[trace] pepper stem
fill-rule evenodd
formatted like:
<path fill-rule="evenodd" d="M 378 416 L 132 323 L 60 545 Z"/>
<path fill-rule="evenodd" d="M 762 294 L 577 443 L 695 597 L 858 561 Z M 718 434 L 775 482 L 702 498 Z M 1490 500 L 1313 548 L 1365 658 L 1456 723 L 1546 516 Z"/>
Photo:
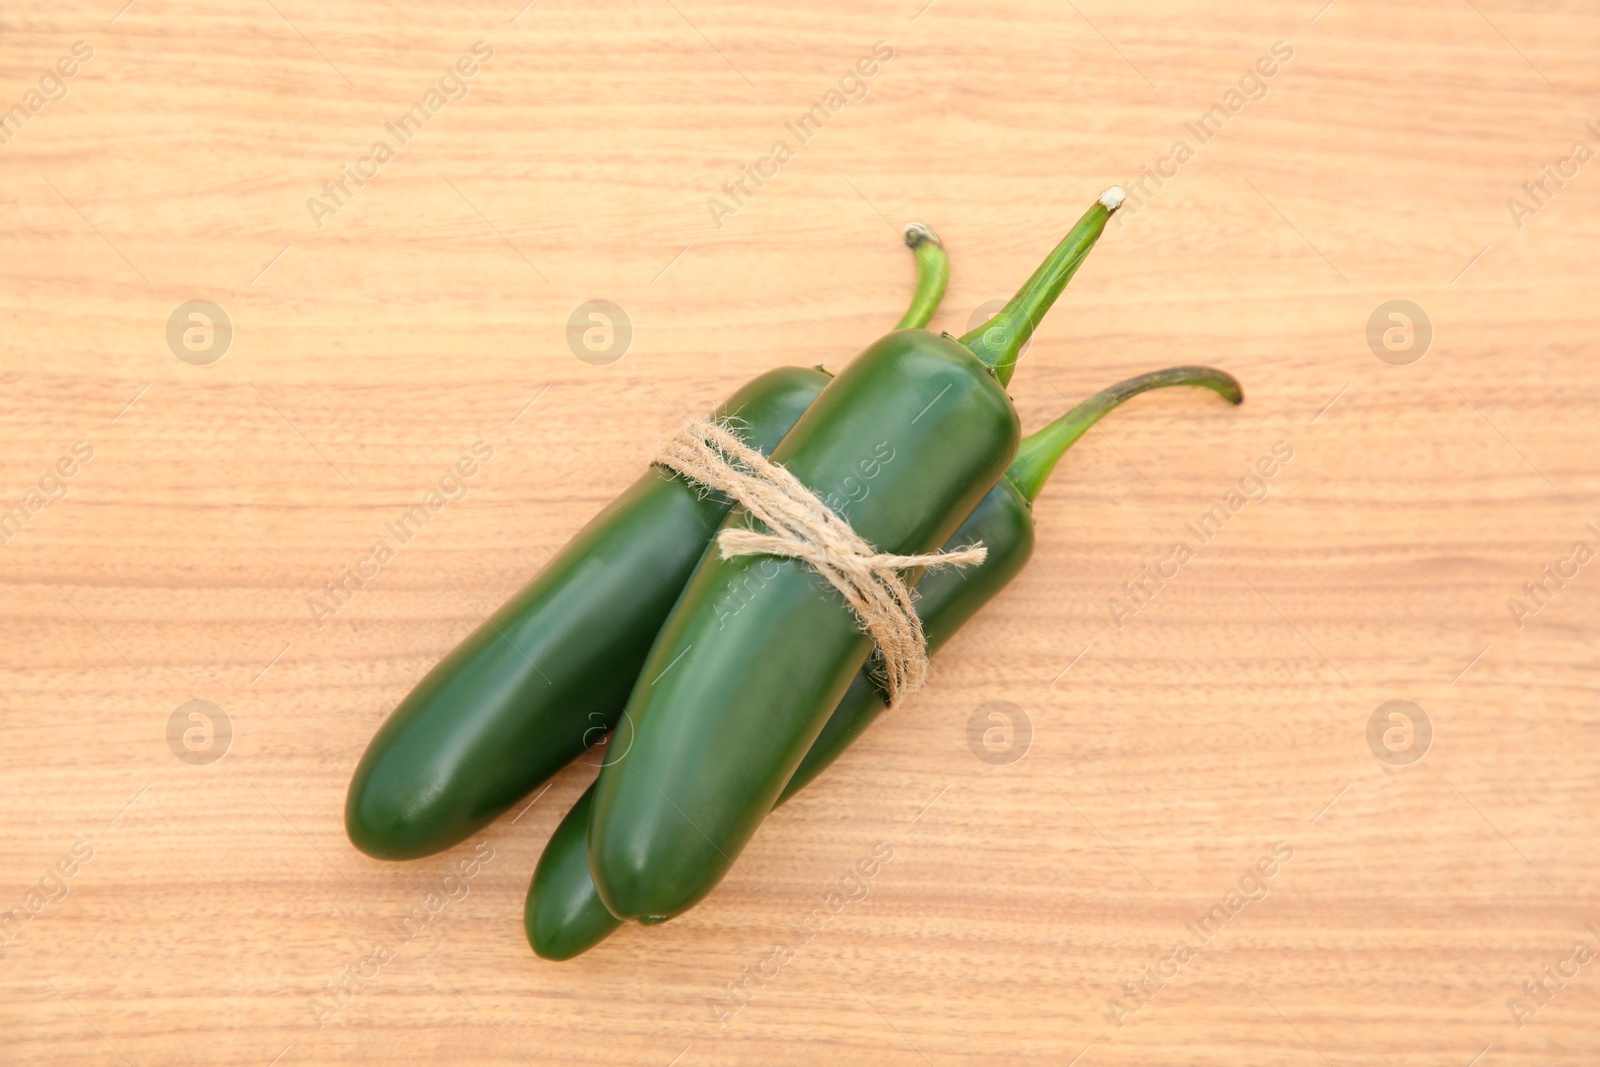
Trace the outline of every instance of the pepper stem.
<path fill-rule="evenodd" d="M 908 223 L 904 232 L 905 243 L 914 251 L 918 273 L 917 285 L 910 305 L 894 329 L 923 328 L 930 322 L 942 299 L 948 286 L 949 260 L 938 235 L 924 223 Z"/>
<path fill-rule="evenodd" d="M 958 339 L 978 358 L 993 369 L 1002 386 L 1010 382 L 1020 351 L 1101 235 L 1108 220 L 1122 205 L 1125 195 L 1120 187 L 1113 186 L 1102 194 L 999 313 L 995 317 Z"/>
<path fill-rule="evenodd" d="M 1186 365 L 1146 373 L 1115 384 L 1084 400 L 1065 415 L 1021 441 L 1017 454 L 1006 475 L 1031 503 L 1035 501 L 1062 455 L 1100 419 L 1132 397 L 1149 390 L 1177 386 L 1198 386 L 1211 389 L 1235 405 L 1243 401 L 1242 387 L 1236 378 L 1224 371 L 1206 366 Z"/>

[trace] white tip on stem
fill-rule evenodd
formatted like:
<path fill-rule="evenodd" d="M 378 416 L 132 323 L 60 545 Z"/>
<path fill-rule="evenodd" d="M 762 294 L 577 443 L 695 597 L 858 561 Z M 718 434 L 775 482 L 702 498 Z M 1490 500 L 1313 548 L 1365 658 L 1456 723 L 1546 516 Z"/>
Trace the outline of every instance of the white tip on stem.
<path fill-rule="evenodd" d="M 1123 204 L 1126 194 L 1120 186 L 1112 186 L 1100 195 L 1098 202 L 1104 206 L 1111 212 L 1115 212 Z"/>

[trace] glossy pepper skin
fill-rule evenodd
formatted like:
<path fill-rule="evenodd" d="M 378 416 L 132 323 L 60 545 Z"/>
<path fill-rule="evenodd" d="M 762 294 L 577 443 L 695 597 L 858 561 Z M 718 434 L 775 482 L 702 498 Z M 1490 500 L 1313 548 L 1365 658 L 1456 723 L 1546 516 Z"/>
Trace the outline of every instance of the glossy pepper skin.
<path fill-rule="evenodd" d="M 614 738 L 590 814 L 590 869 L 607 908 L 620 917 L 659 922 L 692 906 L 715 886 L 753 833 L 872 648 L 836 590 L 806 565 L 764 556 L 726 559 L 708 550 L 655 642 Z M 837 511 L 879 551 L 900 554 L 928 552 L 942 545 L 1004 472 L 1018 445 L 1018 417 L 994 373 L 955 340 L 919 330 L 901 330 L 876 341 L 829 384 L 771 456 L 817 494 L 838 499 Z M 751 521 L 736 508 L 723 525 Z"/>
<path fill-rule="evenodd" d="M 525 904 L 525 934 L 538 956 L 551 960 L 567 960 L 588 950 L 624 924 L 604 906 L 590 876 L 587 848 L 587 825 L 595 787 L 591 785 L 564 817 L 540 857 Z M 962 547 L 981 539 L 990 552 L 987 561 L 962 577 L 947 569 L 931 571 L 919 585 L 918 614 L 923 619 L 931 653 L 1013 578 L 1030 558 L 1035 540 L 1027 502 L 1009 481 L 1002 479 L 945 546 Z M 882 693 L 865 668 L 856 674 L 847 691 L 778 800 L 780 804 L 810 780 L 847 748 L 886 707 Z"/>
<path fill-rule="evenodd" d="M 691 907 L 715 887 L 753 834 L 868 655 L 871 645 L 837 591 L 809 567 L 771 557 L 724 558 L 709 550 L 665 623 L 627 705 L 596 787 L 589 825 L 590 874 L 607 909 L 620 918 L 659 923 Z M 1092 206 L 993 321 L 959 340 L 918 330 L 896 330 L 871 346 L 832 382 L 771 455 L 882 553 L 928 552 L 944 543 L 1004 472 L 1018 445 L 1018 420 L 1003 387 L 1014 370 L 1019 349 L 1093 246 L 1124 195 L 1114 187 Z M 737 508 L 723 525 L 750 520 Z"/>
<path fill-rule="evenodd" d="M 680 477 L 653 468 L 574 537 L 537 576 L 432 670 L 380 728 L 357 767 L 346 800 L 348 837 L 363 851 L 377 858 L 406 859 L 438 852 L 467 839 L 612 729 L 653 639 L 730 502 L 717 496 L 704 496 Z M 765 453 L 777 444 L 832 377 L 819 369 L 784 368 L 761 375 L 734 394 L 718 413 L 738 417 L 744 440 Z M 903 234 L 917 264 L 917 288 L 899 327 L 926 326 L 946 289 L 949 263 L 937 233 L 912 223 Z"/>
<path fill-rule="evenodd" d="M 945 545 L 946 551 L 981 541 L 990 551 L 983 564 L 962 573 L 946 569 L 931 571 L 918 586 L 917 611 L 924 624 L 930 655 L 942 646 L 1023 569 L 1032 556 L 1035 540 L 1032 506 L 1057 461 L 1094 423 L 1131 397 L 1150 389 L 1186 385 L 1208 387 L 1236 405 L 1242 401 L 1242 391 L 1233 376 L 1211 368 L 1190 366 L 1173 368 L 1135 377 L 1095 394 L 1057 421 L 1023 441 L 1013 465 Z M 565 960 L 587 951 L 624 924 L 603 905 L 588 871 L 585 833 L 594 791 L 592 784 L 562 820 L 546 847 L 533 876 L 525 904 L 525 933 L 535 952 L 544 959 Z M 794 795 L 841 755 L 887 708 L 883 694 L 866 669 L 860 670 L 778 798 L 776 807 Z"/>
<path fill-rule="evenodd" d="M 1023 440 L 1009 470 L 946 545 L 947 550 L 981 541 L 990 551 L 985 563 L 962 572 L 950 569 L 933 570 L 918 586 L 917 612 L 923 622 L 930 657 L 1025 568 L 1035 549 L 1035 527 L 1032 508 L 1058 462 L 1094 424 L 1131 398 L 1154 389 L 1195 386 L 1213 391 L 1235 406 L 1243 402 L 1242 385 L 1229 373 L 1207 366 L 1183 365 L 1138 375 L 1097 392 L 1059 418 Z M 865 671 L 858 675 L 782 791 L 778 803 L 788 800 L 836 760 L 888 708 L 882 693 Z"/>
<path fill-rule="evenodd" d="M 930 657 L 1025 568 L 1033 554 L 1036 538 L 1031 503 L 1009 478 L 1003 476 L 947 543 L 947 550 L 982 542 L 989 554 L 984 563 L 963 572 L 949 567 L 932 571 L 918 584 L 917 612 L 923 623 Z M 835 761 L 887 707 L 884 695 L 867 671 L 861 671 L 855 678 L 780 794 L 777 805 L 789 799 Z"/>
<path fill-rule="evenodd" d="M 346 830 L 353 844 L 377 859 L 408 859 L 436 853 L 468 838 L 599 740 L 614 724 L 657 633 L 731 502 L 717 494 L 704 495 L 680 476 L 653 467 L 587 525 L 523 588 L 435 666 L 384 722 L 359 762 L 346 799 Z M 734 394 L 719 412 L 740 417 L 746 442 L 766 452 L 772 449 L 821 392 L 829 376 L 819 369 L 781 368 L 757 377 Z"/>
<path fill-rule="evenodd" d="M 526 937 L 538 956 L 555 962 L 571 959 L 593 947 L 623 925 L 623 921 L 611 915 L 600 900 L 588 869 L 587 828 L 595 786 L 590 785 L 559 823 L 541 855 L 525 900 L 524 923 Z"/>

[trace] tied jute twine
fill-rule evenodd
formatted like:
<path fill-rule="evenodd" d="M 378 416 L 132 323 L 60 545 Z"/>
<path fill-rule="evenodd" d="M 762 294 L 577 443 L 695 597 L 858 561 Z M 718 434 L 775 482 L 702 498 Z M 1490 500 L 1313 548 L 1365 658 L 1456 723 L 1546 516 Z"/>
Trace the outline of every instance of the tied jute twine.
<path fill-rule="evenodd" d="M 718 536 L 721 558 L 761 554 L 794 558 L 808 563 L 844 597 L 862 629 L 875 643 L 880 657 L 879 678 L 893 708 L 923 685 L 927 667 L 926 639 L 910 591 L 897 572 L 906 568 L 973 565 L 983 562 L 988 551 L 980 545 L 954 551 L 909 555 L 880 553 L 788 471 L 744 443 L 724 423 L 703 419 L 689 421 L 681 433 L 666 443 L 654 461 L 710 489 L 729 495 L 772 532 L 766 533 L 743 527 L 724 528 Z"/>

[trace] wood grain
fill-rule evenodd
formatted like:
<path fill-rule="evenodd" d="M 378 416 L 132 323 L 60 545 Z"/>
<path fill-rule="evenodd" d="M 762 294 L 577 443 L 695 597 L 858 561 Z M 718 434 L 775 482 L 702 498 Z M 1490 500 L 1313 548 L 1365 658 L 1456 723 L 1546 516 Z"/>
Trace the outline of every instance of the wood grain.
<path fill-rule="evenodd" d="M 1600 562 L 1584 565 L 1519 626 L 1506 602 L 1599 535 L 1596 301 L 1600 163 L 1573 164 L 1534 201 L 1523 188 L 1583 143 L 1600 151 L 1600 13 L 1573 0 L 1082 3 L 707 3 L 702 0 L 428 4 L 95 0 L 0 11 L 0 104 L 28 114 L 0 148 L 0 512 L 22 503 L 25 522 L 6 536 L 0 651 L 0 911 L 22 908 L 0 956 L 0 1062 L 114 1064 L 819 1064 L 1588 1065 L 1600 1058 L 1600 962 L 1532 1000 L 1523 987 L 1600 940 L 1595 622 Z M 913 271 L 895 230 L 914 217 L 941 231 L 954 263 L 940 328 L 961 332 L 977 306 L 1008 293 L 1096 193 L 1149 165 L 1171 173 L 1111 230 L 1025 358 L 1012 390 L 1029 428 L 1111 380 L 1173 362 L 1212 362 L 1242 377 L 1244 407 L 1177 392 L 1141 398 L 1080 443 L 1038 507 L 1041 549 L 1027 573 L 936 660 L 935 683 L 769 823 L 713 898 L 666 928 L 630 930 L 565 966 L 535 960 L 520 934 L 524 888 L 548 833 L 594 771 L 579 765 L 481 839 L 494 858 L 461 884 L 443 880 L 478 843 L 414 864 L 369 861 L 344 840 L 341 805 L 352 765 L 378 722 L 420 676 L 630 479 L 675 422 L 775 364 L 842 364 L 899 315 Z M 331 618 L 307 606 L 479 440 L 495 458 Z M 1294 457 L 1137 613 L 1116 624 L 1108 605 L 1281 440 Z M 894 56 L 720 226 L 707 207 L 882 40 Z M 333 214 L 307 207 L 481 40 L 494 56 Z M 725 997 L 881 841 L 895 857 L 735 1013 Z M 567 318 L 591 298 L 625 308 L 634 337 L 616 363 L 587 364 L 567 347 Z M 1368 348 L 1368 317 L 1394 298 L 1423 307 L 1435 334 L 1420 361 L 1391 366 Z M 193 366 L 167 346 L 168 317 L 191 299 L 219 304 L 235 331 L 221 360 Z M 1419 762 L 1385 763 L 1367 744 L 1368 720 L 1391 699 L 1419 705 L 1434 736 Z M 168 722 L 191 699 L 214 702 L 232 723 L 225 756 L 202 766 L 175 757 Z M 975 758 L 968 720 L 997 699 L 1027 714 L 1032 746 L 1004 766 Z M 1190 931 L 1278 842 L 1293 855 L 1209 940 Z M 1207 142 L 1188 131 L 1281 42 L 1293 52 Z M 79 441 L 94 454 L 35 512 L 26 496 Z M 34 114 L 26 96 L 80 40 L 94 51 Z M 409 941 L 391 925 L 433 895 L 449 902 Z M 1162 986 L 1145 978 L 1180 940 L 1194 953 Z M 325 985 L 362 971 L 335 1012 Z"/>

